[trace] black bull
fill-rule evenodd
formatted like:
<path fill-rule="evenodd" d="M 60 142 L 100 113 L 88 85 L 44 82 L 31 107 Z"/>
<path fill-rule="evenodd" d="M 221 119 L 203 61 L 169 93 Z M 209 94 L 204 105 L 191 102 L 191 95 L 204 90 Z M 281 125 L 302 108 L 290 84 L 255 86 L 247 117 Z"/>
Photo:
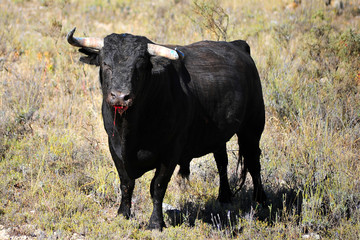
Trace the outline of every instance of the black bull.
<path fill-rule="evenodd" d="M 226 148 L 226 142 L 237 133 L 239 148 L 239 159 L 243 164 L 241 187 L 244 182 L 247 170 L 251 175 L 254 187 L 254 200 L 264 203 L 266 198 L 262 185 L 260 173 L 260 156 L 259 141 L 264 128 L 265 116 L 261 85 L 257 69 L 250 55 L 250 48 L 245 41 L 222 42 L 204 41 L 185 46 L 177 46 L 176 51 L 172 50 L 173 46 L 166 48 L 155 45 L 147 38 L 128 34 L 112 34 L 102 39 L 73 37 L 75 28 L 68 35 L 68 43 L 81 48 L 79 51 L 87 55 L 79 60 L 100 67 L 100 79 L 103 95 L 102 113 L 105 127 L 108 137 L 110 151 L 120 177 L 122 198 L 118 213 L 130 217 L 131 199 L 136 179 L 149 170 L 157 169 L 151 183 L 150 191 L 153 204 L 153 210 L 148 227 L 152 229 L 162 229 L 165 225 L 163 221 L 162 204 L 167 186 L 176 166 L 180 166 L 179 173 L 186 178 L 190 173 L 189 164 L 192 159 L 213 152 L 220 178 L 219 202 L 230 202 L 232 195 L 228 182 L 227 171 L 228 160 Z"/>

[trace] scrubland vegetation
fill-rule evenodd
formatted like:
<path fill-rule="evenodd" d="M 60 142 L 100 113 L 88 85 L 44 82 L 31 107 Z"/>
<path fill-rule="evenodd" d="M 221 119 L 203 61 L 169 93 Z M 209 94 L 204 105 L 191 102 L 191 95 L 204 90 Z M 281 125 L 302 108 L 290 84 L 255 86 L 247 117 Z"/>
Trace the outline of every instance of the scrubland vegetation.
<path fill-rule="evenodd" d="M 344 9 L 327 8 L 322 0 L 305 0 L 295 9 L 286 7 L 290 1 L 272 0 L 207 1 L 195 0 L 148 1 L 112 0 L 71 1 L 67 0 L 2 0 L 0 4 L 0 107 L 0 230 L 3 238 L 34 239 L 233 239 L 360 239 L 360 22 L 359 1 L 344 1 Z M 127 32 L 145 36 L 158 43 L 187 44 L 205 39 L 226 40 L 244 39 L 248 42 L 262 80 L 267 118 L 265 131 L 262 138 L 262 175 L 270 206 L 259 206 L 251 200 L 252 188 L 251 180 L 236 194 L 231 205 L 222 206 L 217 202 L 218 178 L 215 164 L 211 155 L 192 161 L 190 181 L 182 180 L 174 174 L 164 200 L 168 207 L 166 218 L 167 228 L 162 232 L 145 230 L 152 209 L 149 187 L 153 172 L 149 172 L 137 180 L 133 200 L 133 219 L 127 220 L 116 214 L 120 201 L 119 179 L 107 148 L 107 138 L 103 129 L 100 106 L 102 100 L 97 68 L 78 63 L 79 53 L 65 41 L 66 34 L 75 26 L 78 35 L 103 37 L 113 32 Z M 229 168 L 232 186 L 235 190 L 239 175 L 236 171 L 237 153 L 236 138 L 228 142 Z"/>

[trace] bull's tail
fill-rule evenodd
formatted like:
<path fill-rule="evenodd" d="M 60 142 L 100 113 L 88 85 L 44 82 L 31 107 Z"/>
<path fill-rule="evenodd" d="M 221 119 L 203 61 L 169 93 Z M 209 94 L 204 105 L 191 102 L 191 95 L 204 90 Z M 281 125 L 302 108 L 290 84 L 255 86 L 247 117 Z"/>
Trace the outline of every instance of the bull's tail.
<path fill-rule="evenodd" d="M 243 154 L 242 153 L 240 148 L 239 150 L 239 155 L 236 169 L 236 173 L 238 172 L 239 168 L 239 166 L 241 166 L 240 183 L 238 188 L 234 191 L 233 196 L 235 196 L 242 188 L 245 182 L 247 173 L 247 168 L 245 167 L 245 163 Z"/>

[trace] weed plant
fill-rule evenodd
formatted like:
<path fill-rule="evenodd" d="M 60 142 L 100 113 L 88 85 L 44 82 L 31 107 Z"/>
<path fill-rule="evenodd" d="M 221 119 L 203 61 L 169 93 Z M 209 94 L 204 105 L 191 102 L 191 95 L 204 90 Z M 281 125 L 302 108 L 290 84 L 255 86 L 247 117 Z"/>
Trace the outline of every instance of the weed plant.
<path fill-rule="evenodd" d="M 88 1 L 50 0 L 2 0 L 0 4 L 0 148 L 0 226 L 14 239 L 25 237 L 32 239 L 269 239 L 360 239 L 360 31 L 359 1 L 344 0 L 344 8 L 341 12 L 326 6 L 323 1 L 307 0 L 293 10 L 285 9 L 287 1 L 248 1 L 198 1 L 182 0 L 166 1 L 92 0 Z M 189 44 L 201 40 L 228 40 L 243 39 L 248 42 L 262 80 L 266 111 L 266 127 L 261 141 L 262 155 L 262 175 L 270 206 L 259 206 L 251 200 L 252 186 L 250 181 L 234 196 L 232 205 L 221 206 L 216 199 L 219 186 L 216 167 L 211 154 L 192 161 L 190 180 L 183 180 L 174 175 L 169 185 L 164 202 L 170 207 L 165 214 L 168 228 L 161 232 L 145 230 L 151 207 L 149 187 L 153 172 L 147 173 L 136 182 L 133 201 L 134 218 L 127 220 L 116 214 L 120 201 L 119 179 L 108 150 L 107 139 L 102 123 L 100 105 L 102 100 L 97 69 L 79 63 L 80 54 L 65 41 L 66 33 L 76 25 L 79 35 L 103 37 L 113 32 L 128 32 L 145 36 L 159 43 Z M 236 138 L 228 142 L 229 172 L 232 187 L 236 189 L 240 174 L 236 171 L 237 153 Z"/>

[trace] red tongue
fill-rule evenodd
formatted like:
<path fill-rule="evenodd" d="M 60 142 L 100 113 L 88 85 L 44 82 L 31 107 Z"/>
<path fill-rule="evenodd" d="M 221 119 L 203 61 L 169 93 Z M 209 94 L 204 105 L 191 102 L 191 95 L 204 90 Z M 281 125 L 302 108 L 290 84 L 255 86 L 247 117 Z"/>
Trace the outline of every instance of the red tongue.
<path fill-rule="evenodd" d="M 121 114 L 123 109 L 125 109 L 125 107 L 123 106 L 114 106 L 115 110 L 115 114 L 116 116 L 116 111 L 117 111 Z"/>

